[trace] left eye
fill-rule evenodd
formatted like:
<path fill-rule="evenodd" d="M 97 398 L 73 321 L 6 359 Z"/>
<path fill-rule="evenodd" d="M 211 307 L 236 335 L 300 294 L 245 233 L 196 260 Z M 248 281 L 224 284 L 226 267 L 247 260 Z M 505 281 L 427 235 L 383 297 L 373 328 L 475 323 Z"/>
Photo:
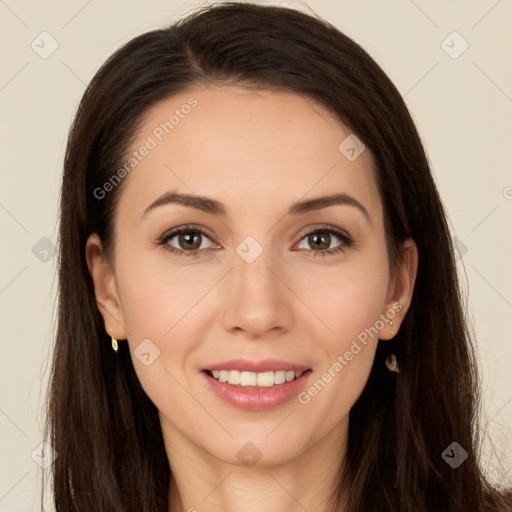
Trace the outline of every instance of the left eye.
<path fill-rule="evenodd" d="M 300 243 L 298 246 L 299 249 L 305 249 L 317 252 L 325 251 L 330 252 L 336 250 L 339 246 L 350 245 L 350 239 L 341 233 L 331 229 L 323 229 L 319 230 L 316 230 L 305 235 L 301 240 L 304 240 L 310 247 L 303 247 Z M 333 247 L 331 244 L 337 240 L 339 242 Z"/>

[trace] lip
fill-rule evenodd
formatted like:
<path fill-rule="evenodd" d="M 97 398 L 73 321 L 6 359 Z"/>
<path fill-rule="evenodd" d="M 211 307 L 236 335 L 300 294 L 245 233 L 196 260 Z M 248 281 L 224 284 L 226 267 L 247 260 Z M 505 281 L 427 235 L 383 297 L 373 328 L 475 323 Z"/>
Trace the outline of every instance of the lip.
<path fill-rule="evenodd" d="M 292 381 L 270 387 L 240 386 L 218 381 L 209 374 L 208 370 L 230 369 L 230 365 L 225 362 L 202 371 L 201 375 L 210 391 L 227 404 L 238 409 L 248 411 L 265 411 L 273 409 L 282 405 L 296 397 L 305 387 L 312 370 L 305 367 L 298 366 L 288 363 L 288 371 L 305 371 L 302 375 Z M 256 364 L 245 361 L 246 365 L 240 365 L 240 360 L 235 367 L 231 365 L 231 369 L 237 369 L 243 371 L 253 371 L 258 374 L 267 371 L 276 371 L 285 369 L 282 362 L 274 361 L 265 361 Z M 270 370 L 276 367 L 275 363 L 279 363 L 278 370 Z M 255 372 L 254 368 L 259 368 Z"/>
<path fill-rule="evenodd" d="M 289 371 L 305 371 L 309 369 L 309 367 L 296 364 L 284 361 L 270 359 L 258 361 L 252 361 L 244 359 L 235 359 L 211 365 L 203 368 L 203 371 L 210 370 L 232 370 L 247 371 L 257 373 L 261 373 L 271 371 L 275 372 L 280 370 Z"/>

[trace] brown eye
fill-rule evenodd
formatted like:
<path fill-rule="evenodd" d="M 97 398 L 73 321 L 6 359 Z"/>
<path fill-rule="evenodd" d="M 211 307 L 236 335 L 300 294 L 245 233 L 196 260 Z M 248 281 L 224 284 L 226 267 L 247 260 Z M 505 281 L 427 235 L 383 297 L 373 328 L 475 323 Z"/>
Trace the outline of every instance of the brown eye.
<path fill-rule="evenodd" d="M 326 228 L 322 229 L 317 229 L 303 236 L 299 245 L 299 249 L 303 249 L 318 253 L 326 254 L 330 254 L 342 251 L 344 247 L 349 247 L 352 243 L 351 238 L 346 234 L 333 228 Z M 300 246 L 305 243 L 306 247 Z M 335 245 L 332 247 L 333 241 Z"/>
<path fill-rule="evenodd" d="M 188 227 L 185 226 L 171 231 L 163 235 L 159 240 L 159 244 L 172 252 L 178 253 L 181 255 L 194 255 L 198 254 L 202 251 L 211 248 L 212 242 L 207 233 L 201 229 Z"/>
<path fill-rule="evenodd" d="M 326 250 L 329 249 L 330 244 L 331 240 L 331 236 L 328 234 L 321 234 L 321 232 L 317 232 L 312 234 L 308 235 L 307 239 L 309 244 L 312 249 Z"/>
<path fill-rule="evenodd" d="M 202 235 L 197 233 L 191 234 L 191 232 L 186 232 L 188 233 L 183 233 L 178 235 L 178 243 L 181 248 L 187 250 L 195 250 L 200 248 L 201 244 L 201 239 Z"/>

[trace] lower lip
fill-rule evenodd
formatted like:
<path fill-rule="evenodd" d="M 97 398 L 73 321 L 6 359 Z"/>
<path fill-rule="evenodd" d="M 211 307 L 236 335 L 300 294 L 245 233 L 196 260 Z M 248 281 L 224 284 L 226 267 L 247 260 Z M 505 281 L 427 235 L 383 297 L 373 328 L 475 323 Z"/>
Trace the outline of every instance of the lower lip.
<path fill-rule="evenodd" d="M 312 370 L 308 370 L 299 377 L 292 381 L 270 387 L 243 387 L 221 382 L 211 376 L 206 372 L 202 372 L 212 390 L 217 396 L 229 404 L 239 409 L 255 411 L 263 411 L 272 409 L 285 403 L 295 396 L 297 396 L 304 387 L 306 381 Z"/>

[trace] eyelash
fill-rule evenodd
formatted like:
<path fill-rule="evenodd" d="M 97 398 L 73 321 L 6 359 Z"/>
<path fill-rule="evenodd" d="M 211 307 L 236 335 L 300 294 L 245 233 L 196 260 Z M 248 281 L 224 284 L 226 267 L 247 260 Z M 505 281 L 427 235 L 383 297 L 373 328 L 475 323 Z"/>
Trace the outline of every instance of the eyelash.
<path fill-rule="evenodd" d="M 208 249 L 198 249 L 187 251 L 178 249 L 169 245 L 168 241 L 177 236 L 184 233 L 199 233 L 203 236 L 211 240 L 211 238 L 207 232 L 198 226 L 189 225 L 178 228 L 165 233 L 157 240 L 157 244 L 164 247 L 167 250 L 179 256 L 184 255 L 188 257 L 197 257 L 202 252 Z M 353 240 L 344 232 L 332 226 L 326 226 L 324 227 L 317 227 L 303 234 L 300 241 L 312 234 L 323 233 L 333 234 L 342 241 L 339 246 L 333 249 L 325 250 L 320 250 L 306 249 L 306 251 L 314 253 L 314 258 L 321 254 L 323 258 L 327 255 L 334 255 L 344 251 L 345 248 L 350 248 L 353 244 Z"/>

